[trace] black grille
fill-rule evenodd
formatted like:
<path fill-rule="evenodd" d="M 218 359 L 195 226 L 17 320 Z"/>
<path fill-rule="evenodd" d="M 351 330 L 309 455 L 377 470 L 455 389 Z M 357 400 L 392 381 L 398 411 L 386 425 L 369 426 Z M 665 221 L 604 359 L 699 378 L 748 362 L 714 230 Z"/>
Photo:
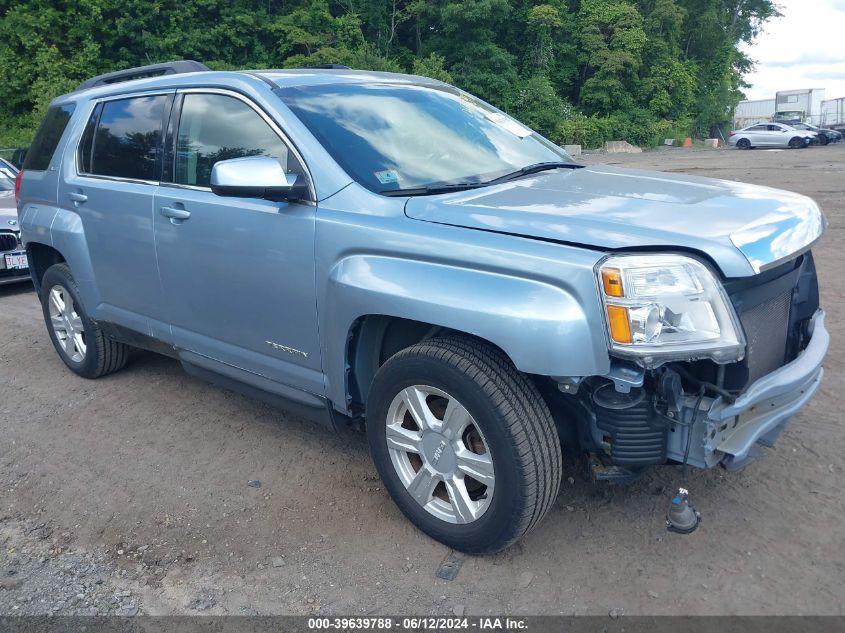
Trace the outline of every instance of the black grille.
<path fill-rule="evenodd" d="M 732 391 L 741 392 L 754 381 L 793 360 L 806 345 L 808 339 L 807 325 L 819 306 L 817 279 L 812 253 L 808 252 L 780 266 L 751 277 L 728 280 L 725 285 L 743 328 L 747 343 L 745 359 L 741 363 L 725 366 L 725 387 Z M 707 380 L 714 381 L 718 378 L 714 373 Z"/>
<path fill-rule="evenodd" d="M 753 382 L 759 378 L 781 367 L 785 362 L 793 290 L 790 288 L 739 315 L 747 340 L 746 350 L 749 382 Z"/>
<path fill-rule="evenodd" d="M 18 239 L 16 234 L 9 232 L 0 233 L 0 252 L 7 251 L 12 251 L 18 249 Z"/>

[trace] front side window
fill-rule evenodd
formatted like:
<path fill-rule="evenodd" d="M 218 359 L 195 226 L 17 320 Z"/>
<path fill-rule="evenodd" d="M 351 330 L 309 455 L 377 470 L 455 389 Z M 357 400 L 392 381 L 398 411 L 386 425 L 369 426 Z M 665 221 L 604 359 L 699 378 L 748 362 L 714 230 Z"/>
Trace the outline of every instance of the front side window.
<path fill-rule="evenodd" d="M 24 170 L 33 170 L 40 171 L 48 168 L 60 140 L 75 108 L 74 103 L 58 106 L 53 106 L 49 108 L 42 122 L 26 155 L 23 166 Z"/>
<path fill-rule="evenodd" d="M 163 118 L 167 99 L 164 95 L 137 97 L 104 102 L 92 140 L 83 138 L 81 167 L 93 175 L 111 176 L 137 180 L 158 181 L 162 139 Z M 85 164 L 85 142 L 90 142 L 90 165 Z"/>
<path fill-rule="evenodd" d="M 177 139 L 175 169 L 175 183 L 180 184 L 209 187 L 213 164 L 219 161 L 250 156 L 268 156 L 277 159 L 288 173 L 302 173 L 297 162 L 281 139 L 260 115 L 244 102 L 234 97 L 217 94 L 188 93 L 184 97 Z"/>
<path fill-rule="evenodd" d="M 388 193 L 396 190 L 447 184 L 483 183 L 527 166 L 548 162 L 572 162 L 564 151 L 506 115 L 454 88 L 417 84 L 367 84 L 353 83 L 289 87 L 279 91 L 283 101 L 306 126 L 338 163 L 358 182 L 372 191 Z"/>

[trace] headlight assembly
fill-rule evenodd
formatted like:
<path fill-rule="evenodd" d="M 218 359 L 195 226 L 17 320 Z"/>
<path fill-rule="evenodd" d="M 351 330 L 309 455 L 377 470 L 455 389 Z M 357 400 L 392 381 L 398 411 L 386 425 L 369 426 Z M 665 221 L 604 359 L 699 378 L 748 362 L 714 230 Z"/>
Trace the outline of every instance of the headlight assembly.
<path fill-rule="evenodd" d="M 610 348 L 616 355 L 633 358 L 646 367 L 653 367 L 669 361 L 709 358 L 721 364 L 738 360 L 744 356 L 745 341 L 734 311 L 721 284 L 707 267 L 695 259 L 679 255 L 621 255 L 607 258 L 596 269 L 606 312 Z"/>

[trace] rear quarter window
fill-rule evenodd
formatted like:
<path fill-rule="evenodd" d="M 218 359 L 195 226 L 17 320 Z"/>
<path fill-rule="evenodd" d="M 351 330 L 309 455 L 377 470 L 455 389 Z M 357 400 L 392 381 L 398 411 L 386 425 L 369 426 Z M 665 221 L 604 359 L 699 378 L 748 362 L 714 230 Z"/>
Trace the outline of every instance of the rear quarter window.
<path fill-rule="evenodd" d="M 108 176 L 158 182 L 162 147 L 163 118 L 168 97 L 164 95 L 153 96 L 137 97 L 104 102 L 101 111 L 95 110 L 96 120 L 93 116 L 83 136 L 80 151 L 80 166 L 84 172 L 94 175 Z M 90 134 L 95 124 L 97 129 Z"/>
<path fill-rule="evenodd" d="M 65 104 L 58 106 L 53 106 L 49 108 L 26 155 L 22 169 L 29 170 L 42 171 L 47 169 L 74 110 L 76 104 Z"/>

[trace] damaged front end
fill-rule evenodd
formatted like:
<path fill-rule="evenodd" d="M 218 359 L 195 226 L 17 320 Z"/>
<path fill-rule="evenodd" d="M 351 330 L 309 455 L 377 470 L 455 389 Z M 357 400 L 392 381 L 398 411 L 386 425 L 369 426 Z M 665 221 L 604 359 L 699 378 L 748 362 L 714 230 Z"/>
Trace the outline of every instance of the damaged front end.
<path fill-rule="evenodd" d="M 694 360 L 678 358 L 678 354 L 652 355 L 645 362 L 633 360 L 632 354 L 618 353 L 607 376 L 558 382 L 560 392 L 573 396 L 566 399 L 578 420 L 578 445 L 591 455 L 591 470 L 597 479 L 628 479 L 646 466 L 674 462 L 705 468 L 720 464 L 730 470 L 742 468 L 761 454 L 760 446 L 771 446 L 783 430 L 790 417 L 810 399 L 819 386 L 823 373 L 822 364 L 829 342 L 819 299 L 815 268 L 810 251 L 751 278 L 728 280 L 721 285 L 726 305 L 735 316 L 717 313 L 719 305 L 703 308 L 690 290 L 683 304 L 672 296 L 676 289 L 665 290 L 684 272 L 670 273 L 654 268 L 648 275 L 650 284 L 662 284 L 663 299 L 630 299 L 632 274 L 613 276 L 630 287 L 617 290 L 611 285 L 609 305 L 626 306 L 629 315 L 638 312 L 658 313 L 667 340 L 683 331 L 685 315 L 678 316 L 680 308 L 697 313 L 685 322 L 711 327 L 722 334 L 705 342 L 711 346 Z M 630 330 L 647 332 L 649 327 L 660 328 L 635 315 Z M 681 282 L 698 291 L 702 302 L 709 301 L 703 284 L 681 278 Z M 743 341 L 741 357 L 729 360 L 735 340 Z M 622 337 L 608 324 L 611 337 L 635 339 L 622 329 Z M 607 273 L 601 278 L 607 295 Z M 611 348 L 627 343 L 611 340 Z"/>

